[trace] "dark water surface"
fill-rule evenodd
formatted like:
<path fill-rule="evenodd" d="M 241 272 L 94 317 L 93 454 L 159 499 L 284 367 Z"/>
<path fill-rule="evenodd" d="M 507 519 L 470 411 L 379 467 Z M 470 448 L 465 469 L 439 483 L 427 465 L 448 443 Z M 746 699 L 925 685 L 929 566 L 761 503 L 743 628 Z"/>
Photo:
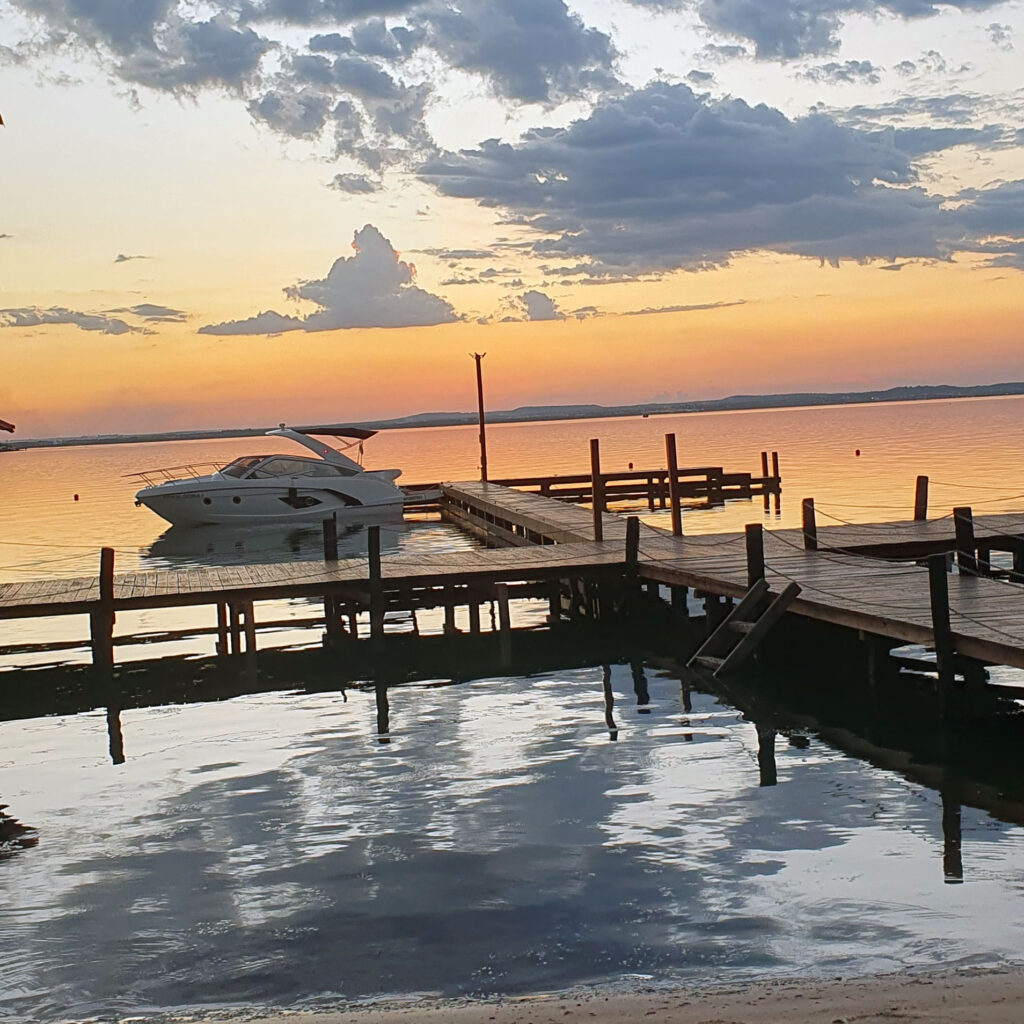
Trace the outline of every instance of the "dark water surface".
<path fill-rule="evenodd" d="M 0 861 L 0 1016 L 49 1020 L 183 1007 L 321 1005 L 389 995 L 513 993 L 644 979 L 702 984 L 768 975 L 843 975 L 957 963 L 997 963 L 1018 957 L 1024 937 L 1024 831 L 968 806 L 961 809 L 963 885 L 944 884 L 943 796 L 922 784 L 848 756 L 812 734 L 807 745 L 780 732 L 773 742 L 779 785 L 762 786 L 757 728 L 732 707 L 695 692 L 687 714 L 677 678 L 620 665 L 442 686 L 423 684 L 392 688 L 390 742 L 380 743 L 373 692 L 255 695 L 217 703 L 124 711 L 125 764 L 110 764 L 103 712 L 0 724 L 0 775 L 10 812 L 38 830 L 39 844 Z M 614 732 L 605 724 L 604 671 L 615 699 Z"/>

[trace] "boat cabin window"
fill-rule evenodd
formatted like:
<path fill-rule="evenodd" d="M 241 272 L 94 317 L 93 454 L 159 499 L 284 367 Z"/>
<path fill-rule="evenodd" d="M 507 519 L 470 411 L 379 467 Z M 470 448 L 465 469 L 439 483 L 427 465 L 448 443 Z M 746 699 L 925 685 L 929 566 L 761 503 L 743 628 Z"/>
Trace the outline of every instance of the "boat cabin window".
<path fill-rule="evenodd" d="M 262 479 L 280 477 L 337 477 L 354 475 L 354 472 L 316 460 L 298 458 L 270 457 L 250 473 L 250 479 Z"/>
<path fill-rule="evenodd" d="M 251 469 L 267 457 L 259 455 L 257 456 L 240 457 L 218 471 L 221 475 L 236 478 L 241 478 Z"/>

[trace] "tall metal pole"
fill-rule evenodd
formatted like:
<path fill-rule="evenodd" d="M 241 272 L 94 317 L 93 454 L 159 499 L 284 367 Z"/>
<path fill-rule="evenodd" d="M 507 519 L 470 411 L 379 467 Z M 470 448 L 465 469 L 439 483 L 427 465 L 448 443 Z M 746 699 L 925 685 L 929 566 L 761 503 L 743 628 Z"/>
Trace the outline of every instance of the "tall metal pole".
<path fill-rule="evenodd" d="M 483 390 L 481 360 L 487 353 L 472 353 L 471 357 L 475 359 L 476 370 L 478 409 L 481 481 L 487 482 L 488 478 Z"/>

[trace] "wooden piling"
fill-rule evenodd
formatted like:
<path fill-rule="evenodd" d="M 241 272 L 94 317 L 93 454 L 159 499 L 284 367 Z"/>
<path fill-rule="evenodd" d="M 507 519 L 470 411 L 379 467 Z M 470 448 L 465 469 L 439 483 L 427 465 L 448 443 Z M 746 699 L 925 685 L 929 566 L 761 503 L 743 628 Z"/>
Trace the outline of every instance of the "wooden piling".
<path fill-rule="evenodd" d="M 777 451 L 771 451 L 771 474 L 773 478 L 774 511 L 777 516 L 781 511 L 781 479 L 779 463 L 779 456 Z"/>
<path fill-rule="evenodd" d="M 384 630 L 384 613 L 382 595 L 382 579 L 380 537 L 380 526 L 372 525 L 367 528 L 370 613 L 370 624 L 371 642 L 377 646 L 382 642 Z"/>
<path fill-rule="evenodd" d="M 457 633 L 455 614 L 455 598 L 451 587 L 447 587 L 444 591 L 444 620 L 443 633 L 446 635 L 453 635 Z"/>
<path fill-rule="evenodd" d="M 228 618 L 228 606 L 224 603 L 220 601 L 217 605 L 217 638 L 215 650 L 217 655 L 225 658 L 229 653 Z"/>
<path fill-rule="evenodd" d="M 942 553 L 928 557 L 927 561 L 929 576 L 929 590 L 936 659 L 941 692 L 944 696 L 953 685 L 955 669 L 954 661 L 955 655 L 950 619 L 946 557 Z"/>
<path fill-rule="evenodd" d="M 600 464 L 600 448 L 599 439 L 590 439 L 591 475 L 594 541 L 603 541 L 603 526 L 604 498 Z"/>
<path fill-rule="evenodd" d="M 472 635 L 479 635 L 481 631 L 481 621 L 479 595 L 471 591 L 469 595 L 468 614 L 469 626 L 469 630 Z"/>
<path fill-rule="evenodd" d="M 770 489 L 768 485 L 769 470 L 768 451 L 761 451 L 760 455 L 761 463 L 762 490 L 763 498 L 763 507 L 765 512 L 770 511 Z"/>
<path fill-rule="evenodd" d="M 914 521 L 923 521 L 927 520 L 929 482 L 929 477 L 925 475 L 920 475 L 916 478 L 914 508 Z"/>
<path fill-rule="evenodd" d="M 257 658 L 256 627 L 253 601 L 246 601 L 240 605 L 245 641 L 245 667 L 250 676 L 255 676 L 256 672 Z"/>
<path fill-rule="evenodd" d="M 93 664 L 97 672 L 108 677 L 112 674 L 114 665 L 113 634 L 115 619 L 113 608 L 113 591 L 114 549 L 103 547 L 100 554 L 99 583 L 99 597 L 100 607 L 90 613 L 90 624 Z"/>
<path fill-rule="evenodd" d="M 816 527 L 815 507 L 813 498 L 805 498 L 802 502 L 802 529 L 804 546 L 805 550 L 818 550 L 818 545 Z"/>
<path fill-rule="evenodd" d="M 978 575 L 978 564 L 974 531 L 972 509 L 968 507 L 958 507 L 953 510 L 956 543 L 957 561 L 960 573 L 966 575 Z"/>
<path fill-rule="evenodd" d="M 507 664 L 511 659 L 511 623 L 509 601 L 509 588 L 507 583 L 497 583 L 495 587 L 495 594 L 498 606 L 498 614 L 500 638 L 500 656 L 503 663 Z"/>
<path fill-rule="evenodd" d="M 336 513 L 330 518 L 326 518 L 322 521 L 323 541 L 323 554 L 325 563 L 337 562 L 338 558 L 338 547 L 337 524 Z"/>
<path fill-rule="evenodd" d="M 672 533 L 676 536 L 682 536 L 682 524 L 676 440 L 676 433 L 665 433 L 665 439 L 668 474 L 668 486 Z"/>
<path fill-rule="evenodd" d="M 760 523 L 747 524 L 745 528 L 747 569 L 748 577 L 747 584 L 749 590 L 758 580 L 765 578 L 765 570 L 763 540 L 763 529 Z"/>

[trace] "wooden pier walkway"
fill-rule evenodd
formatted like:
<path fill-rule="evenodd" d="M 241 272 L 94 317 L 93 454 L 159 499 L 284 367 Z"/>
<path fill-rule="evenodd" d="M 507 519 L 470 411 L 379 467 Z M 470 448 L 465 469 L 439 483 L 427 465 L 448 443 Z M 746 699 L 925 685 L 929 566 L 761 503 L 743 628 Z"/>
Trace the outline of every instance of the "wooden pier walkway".
<path fill-rule="evenodd" d="M 190 605 L 244 606 L 264 600 L 301 597 L 332 600 L 352 611 L 394 606 L 421 607 L 475 603 L 478 629 L 480 602 L 491 599 L 501 584 L 551 588 L 552 581 L 620 579 L 629 571 L 654 585 L 693 589 L 712 598 L 740 598 L 749 588 L 751 569 L 743 533 L 675 537 L 669 531 L 643 526 L 635 566 L 626 565 L 626 519 L 606 514 L 601 518 L 602 541 L 594 541 L 595 516 L 591 510 L 493 483 L 465 482 L 443 485 L 444 516 L 467 531 L 503 547 L 438 554 L 402 554 L 380 557 L 377 571 L 363 559 L 125 573 L 113 576 L 104 588 L 96 577 L 0 584 L 0 619 L 82 614 L 111 616 L 119 610 Z M 928 569 L 914 564 L 913 559 L 955 550 L 962 542 L 952 517 L 940 519 L 818 528 L 816 534 L 817 550 L 807 550 L 800 529 L 763 532 L 763 572 L 774 592 L 795 581 L 802 590 L 789 611 L 809 618 L 903 642 L 933 646 L 935 639 Z M 979 575 L 955 574 L 947 578 L 952 645 L 956 654 L 982 662 L 1024 668 L 1024 586 Z M 1019 551 L 1024 547 L 1024 513 L 978 517 L 973 521 L 975 549 Z M 903 561 L 888 561 L 871 556 L 880 550 Z"/>

